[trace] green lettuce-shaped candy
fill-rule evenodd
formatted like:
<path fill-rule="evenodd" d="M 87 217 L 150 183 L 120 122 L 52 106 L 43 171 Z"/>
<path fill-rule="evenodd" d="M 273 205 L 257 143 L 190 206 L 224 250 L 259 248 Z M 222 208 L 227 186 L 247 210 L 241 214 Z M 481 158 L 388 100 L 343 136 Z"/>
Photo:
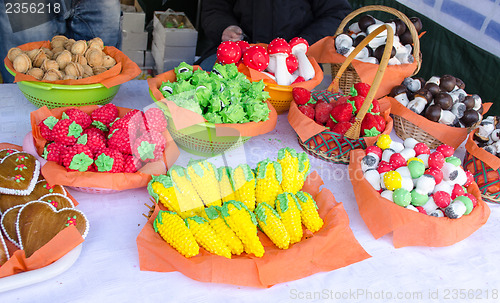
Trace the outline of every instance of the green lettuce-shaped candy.
<path fill-rule="evenodd" d="M 218 63 L 217 63 L 213 66 L 212 71 L 210 74 L 211 79 L 212 78 L 220 78 L 222 79 L 227 78 L 225 79 L 229 78 L 227 72 L 226 65 L 222 65 Z"/>
<path fill-rule="evenodd" d="M 222 110 L 223 106 L 223 103 L 219 96 L 215 95 L 213 95 L 211 99 L 209 101 L 208 112 L 215 113 L 216 113 Z M 225 107 L 225 104 L 224 105 Z"/>
<path fill-rule="evenodd" d="M 241 75 L 243 74 L 239 73 L 238 69 L 234 63 L 229 64 L 225 65 L 226 69 L 227 78 L 232 79 L 234 79 L 239 76 L 237 75 Z"/>
<path fill-rule="evenodd" d="M 191 84 L 197 86 L 201 85 L 208 81 L 209 79 L 210 78 L 208 73 L 207 72 L 200 69 L 194 71 L 192 76 L 190 80 Z"/>
<path fill-rule="evenodd" d="M 180 81 L 182 82 L 177 82 L 177 84 L 174 91 L 174 94 L 178 94 L 189 91 L 193 91 L 197 88 L 195 86 L 191 85 L 189 81 Z"/>
<path fill-rule="evenodd" d="M 170 96 L 170 95 L 174 94 L 175 90 L 176 90 L 177 82 L 173 82 L 167 81 L 168 82 L 163 82 L 159 89 L 163 96 L 166 97 Z"/>
<path fill-rule="evenodd" d="M 251 98 L 255 99 L 258 101 L 263 101 L 268 99 L 269 97 L 269 93 L 265 91 L 264 90 L 265 85 L 263 81 L 262 80 L 258 82 L 252 82 L 247 92 L 247 95 Z"/>
<path fill-rule="evenodd" d="M 175 71 L 177 81 L 184 81 L 190 79 L 193 74 L 193 66 L 190 65 L 185 62 L 181 62 L 178 67 L 174 68 L 174 73 Z"/>
<path fill-rule="evenodd" d="M 223 123 L 222 117 L 217 113 L 209 112 L 204 115 L 204 117 L 208 122 L 213 123 Z"/>
<path fill-rule="evenodd" d="M 171 99 L 177 105 L 184 108 L 192 111 L 199 114 L 202 114 L 202 110 L 199 103 L 196 99 L 194 95 L 194 91 L 193 90 L 185 92 L 172 96 Z"/>
<path fill-rule="evenodd" d="M 208 106 L 211 98 L 212 96 L 211 89 L 210 89 L 205 86 L 201 85 L 196 88 L 195 97 L 196 101 L 200 104 L 200 106 L 204 108 Z"/>
<path fill-rule="evenodd" d="M 252 102 L 245 104 L 246 110 L 246 111 L 250 121 L 256 122 L 265 121 L 269 119 L 269 116 L 270 110 L 267 104 L 268 103 L 258 102 Z"/>
<path fill-rule="evenodd" d="M 242 123 L 242 121 L 247 121 L 246 116 L 245 110 L 243 108 L 240 104 L 231 104 L 223 109 L 221 112 L 222 119 L 224 123 Z"/>

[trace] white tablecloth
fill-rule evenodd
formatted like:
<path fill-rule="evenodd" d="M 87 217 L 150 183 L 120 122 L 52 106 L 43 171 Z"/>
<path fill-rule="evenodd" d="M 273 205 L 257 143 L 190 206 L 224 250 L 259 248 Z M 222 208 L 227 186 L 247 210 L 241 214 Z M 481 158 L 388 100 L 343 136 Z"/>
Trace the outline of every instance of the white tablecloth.
<path fill-rule="evenodd" d="M 337 270 L 317 274 L 295 281 L 279 284 L 267 289 L 262 289 L 196 282 L 178 272 L 164 273 L 140 271 L 139 266 L 136 239 L 146 220 L 142 215 L 148 209 L 143 205 L 150 199 L 145 188 L 104 195 L 97 195 L 71 191 L 90 221 L 90 231 L 83 245 L 81 255 L 69 270 L 49 280 L 25 287 L 0 293 L 0 302 L 250 302 L 283 302 L 304 301 L 357 302 L 364 301 L 389 302 L 458 301 L 461 297 L 469 301 L 491 302 L 500 300 L 500 244 L 497 237 L 500 220 L 500 206 L 490 204 L 491 215 L 487 223 L 468 238 L 452 246 L 440 248 L 410 247 L 395 249 L 392 244 L 392 235 L 387 235 L 377 240 L 370 233 L 359 214 L 345 165 L 328 163 L 312 158 L 312 170 L 317 170 L 325 181 L 325 186 L 333 192 L 337 201 L 343 202 L 350 219 L 350 226 L 357 240 L 372 257 L 368 259 Z M 15 84 L 0 85 L 0 142 L 8 142 L 21 145 L 24 135 L 30 130 L 29 113 L 37 108 L 25 99 Z M 276 158 L 278 148 L 288 146 L 300 151 L 295 135 L 284 114 L 279 116 L 276 129 L 268 134 L 253 138 L 245 145 L 245 149 L 234 152 L 226 157 L 229 163 L 246 158 L 250 165 L 266 158 Z M 118 106 L 141 109 L 151 104 L 146 81 L 132 81 L 123 85 L 113 101 Z M 193 155 L 182 151 L 176 164 L 185 165 Z M 218 165 L 223 161 L 219 158 L 214 160 Z M 458 154 L 463 155 L 464 149 L 460 147 Z"/>

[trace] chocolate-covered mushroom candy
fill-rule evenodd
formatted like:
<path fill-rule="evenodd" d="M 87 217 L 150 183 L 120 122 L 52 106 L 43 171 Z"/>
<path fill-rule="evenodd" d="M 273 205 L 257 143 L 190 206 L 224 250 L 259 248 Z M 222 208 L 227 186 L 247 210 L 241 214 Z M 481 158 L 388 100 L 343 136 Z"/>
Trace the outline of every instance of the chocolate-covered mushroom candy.
<path fill-rule="evenodd" d="M 458 119 L 462 118 L 466 109 L 466 107 L 464 103 L 458 102 L 456 103 L 454 103 L 451 109 L 451 111 Z"/>
<path fill-rule="evenodd" d="M 453 100 L 453 103 L 460 102 L 462 102 L 465 98 L 467 95 L 467 93 L 462 89 L 458 88 L 449 93 Z"/>
<path fill-rule="evenodd" d="M 482 105 L 482 101 L 479 95 L 475 94 L 472 95 L 472 96 L 475 102 L 473 109 L 474 110 L 478 111 L 481 107 Z"/>
<path fill-rule="evenodd" d="M 403 34 L 399 35 L 400 43 L 404 45 L 411 44 L 413 43 L 413 39 L 412 38 L 411 33 L 407 28 L 406 30 Z"/>
<path fill-rule="evenodd" d="M 480 118 L 480 114 L 476 111 L 472 109 L 470 109 L 465 111 L 463 116 L 460 120 L 466 127 L 470 127 L 476 123 Z"/>
<path fill-rule="evenodd" d="M 409 100 L 406 93 L 407 92 L 407 88 L 403 85 L 398 85 L 394 87 L 393 87 L 389 95 L 394 98 L 404 106 L 406 107 L 408 105 L 409 101 Z"/>
<path fill-rule="evenodd" d="M 428 90 L 434 96 L 441 92 L 438 84 L 431 82 L 427 82 L 426 84 L 425 82 L 424 88 Z"/>
<path fill-rule="evenodd" d="M 456 85 L 456 79 L 454 76 L 450 75 L 444 75 L 440 78 L 440 82 L 439 86 L 442 91 L 446 92 L 450 92 L 454 90 Z"/>
<path fill-rule="evenodd" d="M 429 120 L 434 122 L 438 122 L 441 116 L 441 115 L 442 110 L 441 107 L 435 104 L 430 106 L 429 106 L 425 112 L 425 117 Z"/>
<path fill-rule="evenodd" d="M 459 125 L 459 119 L 449 110 L 443 110 L 441 111 L 440 120 L 439 118 L 438 122 L 446 125 Z"/>
<path fill-rule="evenodd" d="M 423 111 L 428 102 L 428 100 L 424 97 L 418 94 L 416 94 L 414 99 L 408 103 L 407 108 L 418 114 L 421 114 Z"/>
<path fill-rule="evenodd" d="M 408 77 L 403 80 L 403 85 L 406 86 L 407 89 L 412 92 L 417 92 L 421 87 L 421 82 L 410 77 Z"/>
<path fill-rule="evenodd" d="M 423 26 L 421 21 L 420 18 L 416 17 L 411 17 L 410 20 L 413 24 L 414 25 L 417 32 L 420 32 L 421 31 Z"/>
<path fill-rule="evenodd" d="M 489 137 L 492 141 L 496 141 L 495 142 L 500 140 L 500 129 L 496 129 L 492 131 Z"/>
<path fill-rule="evenodd" d="M 462 102 L 466 105 L 466 109 L 469 110 L 469 109 L 473 109 L 475 104 L 475 101 L 473 97 L 469 95 L 467 95 Z"/>
<path fill-rule="evenodd" d="M 391 20 L 395 25 L 396 26 L 395 35 L 399 36 L 405 32 L 407 28 L 405 23 L 400 19 L 398 18 L 396 18 Z"/>
<path fill-rule="evenodd" d="M 428 79 L 430 80 L 427 80 L 426 84 L 429 83 L 434 83 L 438 85 L 439 87 L 440 81 L 440 77 L 438 76 L 432 76 L 432 77 Z"/>
<path fill-rule="evenodd" d="M 428 90 L 424 88 L 422 88 L 415 92 L 415 96 L 418 95 L 422 96 L 423 97 L 427 100 L 427 103 L 429 103 L 433 100 L 433 96 L 431 92 Z"/>
<path fill-rule="evenodd" d="M 384 52 L 385 46 L 385 44 L 377 47 L 374 52 L 373 56 L 380 62 L 381 59 Z M 393 46 L 392 48 L 390 58 L 394 57 L 396 53 L 396 50 Z"/>
<path fill-rule="evenodd" d="M 366 36 L 366 34 L 362 33 L 361 33 L 357 35 L 353 42 L 353 46 L 355 47 L 360 43 L 361 43 Z"/>
<path fill-rule="evenodd" d="M 455 77 L 456 79 L 456 84 L 458 88 L 464 90 L 465 88 L 465 83 L 459 78 Z"/>
<path fill-rule="evenodd" d="M 477 111 L 481 116 L 483 114 L 484 108 L 482 103 L 480 107 Z"/>
<path fill-rule="evenodd" d="M 374 18 L 370 15 L 364 15 L 359 19 L 358 24 L 361 31 L 366 31 L 368 27 L 369 26 L 375 24 L 376 22 L 375 18 Z"/>
<path fill-rule="evenodd" d="M 434 102 L 435 104 L 440 106 L 443 110 L 450 110 L 453 104 L 453 100 L 451 96 L 447 93 L 443 92 L 441 92 L 434 97 Z"/>
<path fill-rule="evenodd" d="M 335 39 L 335 44 L 337 53 L 338 53 L 345 56 L 350 52 L 353 46 L 353 40 L 349 35 L 343 34 L 339 34 Z"/>

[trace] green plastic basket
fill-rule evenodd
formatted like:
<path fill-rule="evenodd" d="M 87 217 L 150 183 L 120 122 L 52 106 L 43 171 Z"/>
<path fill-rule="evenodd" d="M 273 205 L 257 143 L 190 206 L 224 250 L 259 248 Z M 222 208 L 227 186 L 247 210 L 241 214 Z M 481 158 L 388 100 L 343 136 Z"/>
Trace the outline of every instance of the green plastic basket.
<path fill-rule="evenodd" d="M 175 126 L 167 106 L 163 103 L 159 102 L 153 95 L 151 90 L 149 90 L 151 98 L 157 103 L 159 107 L 163 109 L 167 120 L 167 128 L 170 134 L 178 146 L 182 149 L 190 153 L 201 156 L 208 157 L 214 156 L 239 147 L 249 140 L 252 137 L 238 136 L 217 136 L 215 124 L 207 122 L 197 124 L 178 130 Z"/>
<path fill-rule="evenodd" d="M 120 88 L 120 84 L 109 88 L 99 83 L 95 84 L 79 85 L 67 85 L 47 83 L 43 82 L 21 81 L 17 83 L 20 90 L 28 100 L 36 106 L 39 107 L 47 106 L 49 109 L 59 107 L 93 105 L 103 105 L 109 103 L 114 97 Z M 15 77 L 15 73 L 6 66 L 7 70 Z"/>

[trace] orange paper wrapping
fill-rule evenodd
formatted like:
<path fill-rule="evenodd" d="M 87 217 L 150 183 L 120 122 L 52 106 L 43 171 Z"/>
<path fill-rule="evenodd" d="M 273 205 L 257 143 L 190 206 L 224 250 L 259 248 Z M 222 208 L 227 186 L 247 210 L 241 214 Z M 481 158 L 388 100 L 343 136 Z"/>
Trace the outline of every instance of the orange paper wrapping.
<path fill-rule="evenodd" d="M 380 98 L 390 93 L 393 87 L 402 83 L 405 78 L 411 76 L 417 67 L 417 61 L 410 64 L 392 65 L 387 66 L 381 83 L 374 98 Z M 330 36 L 322 39 L 310 46 L 307 55 L 315 59 L 320 63 L 328 63 L 341 64 L 346 60 L 345 56 L 336 53 L 335 42 L 334 37 Z M 351 64 L 363 83 L 372 83 L 374 79 L 379 66 L 378 64 L 368 63 L 354 59 Z"/>
<path fill-rule="evenodd" d="M 9 69 L 15 73 L 15 82 L 24 81 L 30 81 L 51 83 L 69 85 L 80 85 L 100 83 L 108 88 L 121 84 L 133 79 L 140 74 L 141 71 L 137 64 L 131 60 L 122 52 L 116 48 L 111 46 L 106 46 L 104 49 L 104 53 L 111 56 L 116 60 L 117 64 L 105 72 L 98 75 L 76 80 L 72 80 L 42 81 L 38 80 L 32 76 L 15 72 L 11 61 L 6 56 L 4 59 L 4 63 Z M 26 51 L 40 48 L 42 47 L 51 48 L 50 41 L 39 41 L 37 42 L 31 42 L 18 46 L 21 50 Z"/>
<path fill-rule="evenodd" d="M 159 89 L 162 83 L 168 81 L 175 82 L 176 78 L 174 70 L 170 70 L 155 77 L 147 79 L 149 87 L 155 99 L 167 105 L 170 111 L 175 128 L 178 130 L 200 123 L 207 122 L 202 116 L 194 112 L 176 105 L 173 101 L 169 101 L 165 99 Z M 275 128 L 277 121 L 277 113 L 271 104 L 267 101 L 268 108 L 270 109 L 269 120 L 258 122 L 236 123 L 225 123 L 215 124 L 216 132 L 217 136 L 238 136 L 238 134 L 245 137 L 249 137 L 261 135 L 269 132 Z M 195 65 L 192 69 L 196 70 L 201 68 L 200 67 Z"/>
<path fill-rule="evenodd" d="M 411 122 L 419 127 L 423 130 L 443 143 L 451 146 L 456 149 L 458 148 L 467 137 L 469 129 L 450 126 L 429 120 L 423 116 L 418 114 L 410 110 L 395 99 L 391 97 L 386 97 L 383 99 L 388 99 L 391 104 L 391 114 L 401 117 Z M 483 103 L 483 116 L 491 108 L 492 103 Z"/>
<path fill-rule="evenodd" d="M 490 213 L 490 209 L 482 199 L 477 184 L 473 183 L 466 189 L 477 198 L 478 204 L 470 214 L 457 219 L 451 219 L 444 217 L 439 218 L 426 215 L 406 209 L 382 197 L 364 178 L 360 163 L 362 158 L 367 154 L 362 150 L 352 150 L 350 156 L 349 173 L 360 214 L 373 236 L 377 239 L 393 231 L 393 243 L 396 248 L 408 246 L 424 246 L 439 247 L 452 245 L 466 238 L 486 223 Z"/>
<path fill-rule="evenodd" d="M 325 127 L 318 124 L 313 120 L 304 115 L 298 108 L 295 102 L 292 101 L 289 112 L 288 116 L 288 120 L 290 124 L 294 130 L 303 142 L 316 135 L 324 131 L 330 131 Z M 393 125 L 393 121 L 390 115 L 391 109 L 391 105 L 389 101 L 384 98 L 384 99 L 379 100 L 380 106 L 380 113 L 384 118 L 386 122 L 386 128 L 382 134 L 388 134 L 392 131 Z M 378 136 L 374 137 L 362 137 L 365 141 L 368 147 L 376 143 Z"/>
<path fill-rule="evenodd" d="M 485 163 L 487 165 L 494 170 L 496 170 L 500 168 L 500 158 L 488 152 L 482 148 L 479 147 L 473 139 L 473 135 L 477 132 L 477 129 L 472 132 L 471 133 L 466 142 L 465 147 L 468 152 Z"/>
<path fill-rule="evenodd" d="M 137 238 L 140 266 L 141 270 L 164 272 L 178 271 L 195 280 L 204 282 L 221 283 L 265 288 L 280 283 L 303 278 L 318 272 L 329 271 L 358 262 L 370 257 L 356 240 L 349 226 L 349 220 L 342 203 L 336 202 L 332 193 L 327 189 L 318 190 L 323 183 L 318 173 L 314 172 L 308 176 L 303 190 L 310 193 L 315 199 L 319 208 L 319 213 L 325 222 L 321 230 L 314 234 L 306 231 L 307 238 L 293 245 L 287 250 L 281 250 L 274 246 L 270 240 L 259 231 L 259 236 L 265 248 L 266 252 L 262 258 L 257 258 L 252 255 L 243 254 L 239 256 L 233 256 L 231 260 L 208 253 L 204 249 L 200 249 L 200 254 L 189 259 L 185 258 L 168 244 L 154 231 L 153 222 L 159 210 L 158 205 L 153 214 Z"/>
<path fill-rule="evenodd" d="M 49 160 L 42 168 L 42 173 L 50 184 L 57 184 L 69 186 L 99 188 L 118 190 L 123 190 L 141 187 L 145 187 L 151 178 L 151 174 L 164 174 L 167 168 L 171 167 L 180 155 L 180 151 L 167 130 L 161 134 L 166 138 L 167 144 L 163 154 L 163 161 L 149 163 L 142 168 L 136 173 L 106 173 L 88 172 L 68 171 L 62 166 Z M 61 118 L 63 112 L 71 107 L 56 108 L 50 110 L 45 106 L 31 113 L 31 118 L 32 132 L 35 146 L 39 155 L 43 153 L 44 147 L 47 141 L 41 136 L 38 125 L 42 120 L 51 115 L 57 118 Z M 89 114 L 100 106 L 94 105 L 78 107 L 81 110 Z M 123 117 L 130 109 L 119 107 L 119 117 Z"/>

